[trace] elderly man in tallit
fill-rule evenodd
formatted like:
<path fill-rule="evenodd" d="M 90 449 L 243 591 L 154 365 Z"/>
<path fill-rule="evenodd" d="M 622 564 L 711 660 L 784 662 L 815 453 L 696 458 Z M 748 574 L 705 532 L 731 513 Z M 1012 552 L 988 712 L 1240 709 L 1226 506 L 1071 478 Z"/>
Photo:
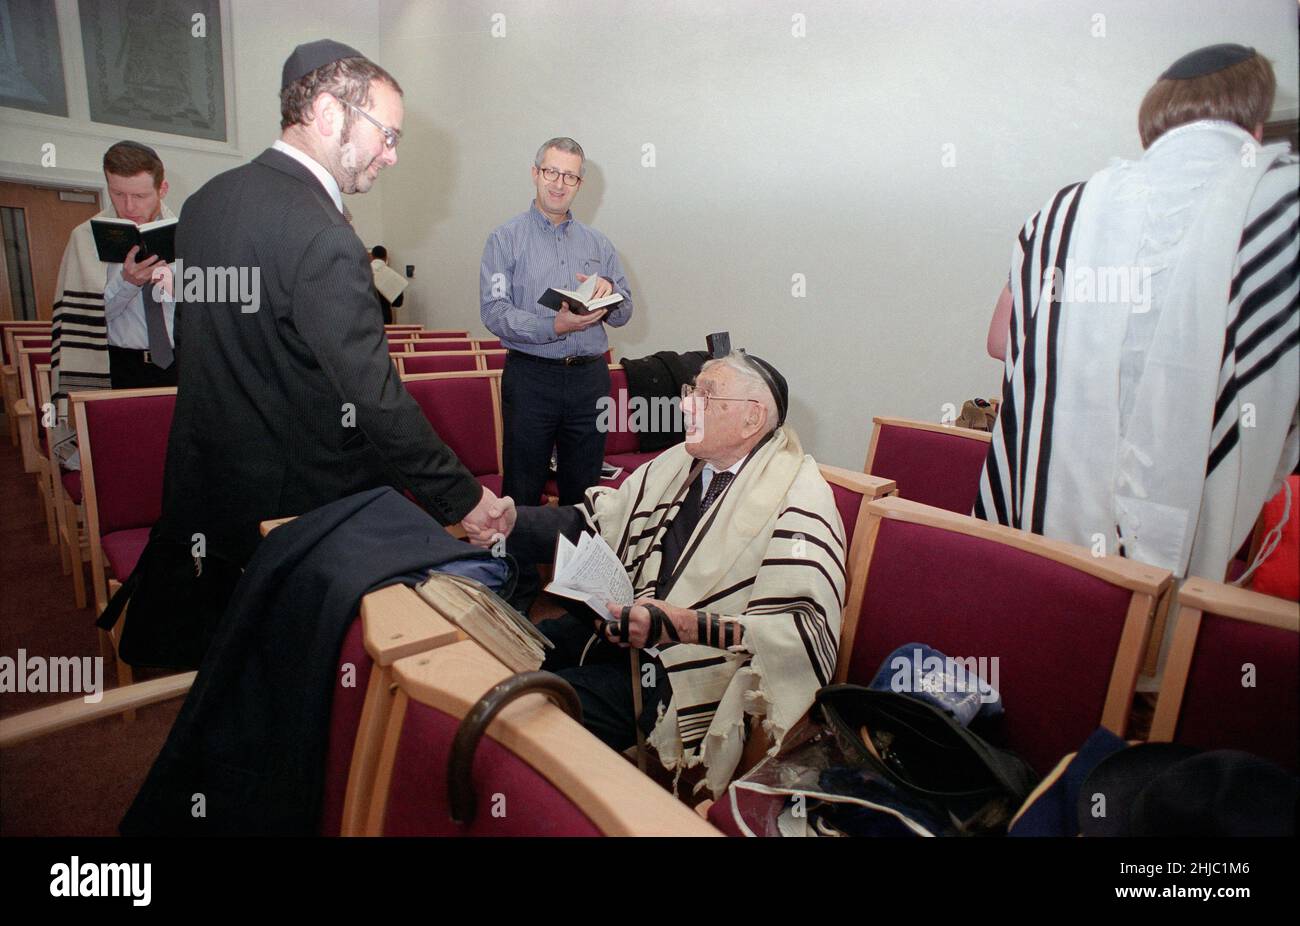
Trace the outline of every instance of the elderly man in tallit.
<path fill-rule="evenodd" d="M 1138 122 L 1145 153 L 1137 161 L 1117 160 L 1089 180 L 1061 189 L 1024 227 L 1014 248 L 1011 274 L 989 332 L 989 353 L 1005 360 L 1003 398 L 974 513 L 979 517 L 1170 569 L 1178 577 L 1195 575 L 1223 582 L 1231 559 L 1247 540 L 1264 504 L 1281 486 L 1300 456 L 1300 347 L 1297 223 L 1300 170 L 1285 144 L 1260 145 L 1276 87 L 1272 66 L 1251 48 L 1216 44 L 1176 60 L 1145 95 Z"/>
<path fill-rule="evenodd" d="M 784 376 L 762 359 L 738 351 L 706 363 L 683 399 L 687 439 L 636 470 L 619 488 L 589 488 L 581 505 L 561 507 L 520 507 L 507 548 L 523 562 L 550 561 L 560 533 L 573 540 L 583 531 L 602 536 L 626 567 L 638 604 L 599 615 L 580 605 L 586 619 L 571 614 L 538 626 L 556 645 L 543 667 L 567 679 L 579 694 L 587 727 L 620 752 L 637 742 L 638 723 L 666 768 L 677 771 L 704 764 L 706 785 L 717 795 L 736 770 L 749 725 L 758 721 L 776 744 L 811 705 L 816 690 L 830 681 L 835 665 L 846 582 L 844 531 L 831 491 L 785 419 L 789 392 Z M 642 649 L 641 714 L 637 717 L 627 647 Z"/>

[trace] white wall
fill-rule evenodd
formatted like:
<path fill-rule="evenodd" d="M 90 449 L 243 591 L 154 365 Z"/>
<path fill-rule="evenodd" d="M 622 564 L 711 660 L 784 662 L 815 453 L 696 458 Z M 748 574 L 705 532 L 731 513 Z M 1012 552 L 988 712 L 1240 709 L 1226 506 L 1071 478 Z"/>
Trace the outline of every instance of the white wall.
<path fill-rule="evenodd" d="M 399 164 L 381 177 L 386 242 L 396 265 L 417 264 L 409 314 L 428 324 L 482 327 L 478 315 L 478 266 L 489 230 L 526 207 L 532 194 L 528 168 L 537 145 L 550 135 L 571 134 L 586 147 L 590 166 L 574 212 L 612 237 L 628 272 L 637 311 L 632 323 L 611 333 L 617 355 L 640 356 L 659 349 L 702 349 L 704 334 L 721 329 L 783 369 L 794 392 L 791 419 L 810 450 L 827 463 L 861 467 L 873 413 L 938 420 L 944 403 L 997 392 L 1001 369 L 984 354 L 985 331 L 1018 228 L 1059 186 L 1094 173 L 1114 155 L 1137 156 L 1136 111 L 1142 95 L 1166 65 L 1190 49 L 1224 40 L 1254 45 L 1275 62 L 1283 108 L 1296 108 L 1296 4 L 1290 0 L 1164 0 L 1102 4 L 1092 0 L 917 0 L 881 2 L 631 2 L 627 0 L 380 0 L 379 59 L 405 86 L 406 117 Z M 793 273 L 807 275 L 807 297 L 791 298 Z M 806 38 L 791 36 L 794 11 L 806 15 Z M 644 143 L 656 145 L 656 167 L 641 166 Z M 495 12 L 505 16 L 505 36 L 490 35 Z M 940 163 L 950 143 L 956 166 Z"/>
<path fill-rule="evenodd" d="M 281 66 L 295 45 L 327 36 L 342 41 L 373 57 L 379 53 L 378 0 L 233 0 L 229 5 L 229 43 L 225 49 L 233 75 L 233 97 L 226 100 L 227 109 L 234 114 L 231 143 L 225 144 L 90 122 L 76 0 L 57 0 L 70 118 L 58 118 L 0 107 L 0 176 L 19 176 L 25 179 L 102 183 L 101 163 L 104 150 L 119 139 L 132 138 L 154 146 L 163 160 L 170 188 L 167 203 L 178 214 L 185 198 L 213 176 L 253 158 L 279 136 L 279 90 Z M 348 198 L 358 232 L 367 243 L 378 241 L 382 231 L 382 204 L 377 196 Z M 54 142 L 57 164 L 53 170 L 41 165 L 44 144 Z"/>

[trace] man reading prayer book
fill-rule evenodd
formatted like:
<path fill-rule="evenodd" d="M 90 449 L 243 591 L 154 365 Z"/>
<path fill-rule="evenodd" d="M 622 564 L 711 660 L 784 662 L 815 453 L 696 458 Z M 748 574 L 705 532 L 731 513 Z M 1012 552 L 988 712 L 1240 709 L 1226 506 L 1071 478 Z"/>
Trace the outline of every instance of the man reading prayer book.
<path fill-rule="evenodd" d="M 707 784 L 716 795 L 726 786 L 742 754 L 747 713 L 759 718 L 776 745 L 811 705 L 815 691 L 830 681 L 835 665 L 846 582 L 844 533 L 831 490 L 785 420 L 789 391 L 783 376 L 763 360 L 738 352 L 707 362 L 683 401 L 687 439 L 636 470 L 620 488 L 591 487 L 580 504 L 555 508 L 526 506 L 507 514 L 508 549 L 523 562 L 550 561 L 561 536 L 574 543 L 584 532 L 608 546 L 626 571 L 636 604 L 607 602 L 603 614 L 575 602 L 570 615 L 538 625 L 555 646 L 542 667 L 570 681 L 580 697 L 586 726 L 615 750 L 635 743 L 638 723 L 667 769 L 705 765 Z M 636 718 L 627 648 L 658 648 L 658 656 L 642 658 L 642 713 Z M 475 542 L 491 542 L 485 531 Z"/>

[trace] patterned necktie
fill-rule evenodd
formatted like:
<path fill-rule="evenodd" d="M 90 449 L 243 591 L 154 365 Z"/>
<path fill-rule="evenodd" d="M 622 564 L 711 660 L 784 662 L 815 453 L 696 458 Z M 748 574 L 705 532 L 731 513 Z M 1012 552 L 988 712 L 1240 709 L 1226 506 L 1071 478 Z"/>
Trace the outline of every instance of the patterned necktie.
<path fill-rule="evenodd" d="M 707 490 L 700 503 L 700 513 L 701 517 L 705 514 L 711 505 L 722 493 L 735 477 L 733 473 L 725 471 L 720 471 L 713 474 Z"/>
<path fill-rule="evenodd" d="M 142 292 L 151 363 L 162 369 L 167 369 L 172 365 L 174 358 L 173 349 L 167 332 L 163 306 L 154 297 L 154 282 L 148 282 L 142 288 Z"/>

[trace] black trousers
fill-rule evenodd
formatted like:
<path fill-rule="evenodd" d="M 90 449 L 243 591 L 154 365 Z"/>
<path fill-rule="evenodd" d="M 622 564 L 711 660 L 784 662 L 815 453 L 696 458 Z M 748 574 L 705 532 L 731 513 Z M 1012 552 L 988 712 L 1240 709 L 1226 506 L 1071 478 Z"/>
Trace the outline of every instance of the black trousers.
<path fill-rule="evenodd" d="M 636 744 L 636 726 L 648 735 L 655 723 L 659 704 L 671 700 L 671 688 L 666 671 L 658 661 L 642 652 L 637 683 L 641 685 L 642 705 L 639 721 L 635 714 L 630 651 L 603 640 L 592 642 L 593 624 L 570 614 L 559 618 L 541 622 L 537 628 L 556 645 L 548 653 L 542 669 L 555 673 L 570 683 L 577 693 L 583 710 L 583 725 L 610 747 L 621 752 Z M 586 650 L 584 665 L 578 664 Z"/>
<path fill-rule="evenodd" d="M 579 504 L 586 489 L 598 483 L 605 449 L 605 434 L 597 428 L 601 399 L 609 396 L 610 378 L 608 367 L 603 358 L 575 365 L 548 362 L 512 351 L 507 357 L 502 377 L 503 446 L 503 494 L 512 497 L 518 505 L 537 505 L 548 477 L 552 447 L 557 452 L 557 481 L 560 505 Z M 541 587 L 534 568 L 523 568 L 511 603 L 525 613 Z"/>
<path fill-rule="evenodd" d="M 178 385 L 178 363 L 175 358 L 167 369 L 160 368 L 145 359 L 147 351 L 121 348 L 110 345 L 109 350 L 111 387 L 115 389 L 146 388 L 174 386 Z"/>

